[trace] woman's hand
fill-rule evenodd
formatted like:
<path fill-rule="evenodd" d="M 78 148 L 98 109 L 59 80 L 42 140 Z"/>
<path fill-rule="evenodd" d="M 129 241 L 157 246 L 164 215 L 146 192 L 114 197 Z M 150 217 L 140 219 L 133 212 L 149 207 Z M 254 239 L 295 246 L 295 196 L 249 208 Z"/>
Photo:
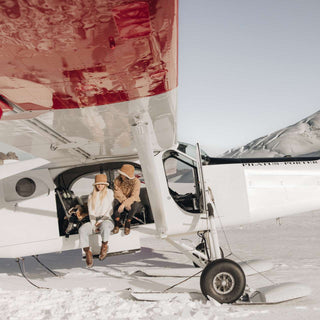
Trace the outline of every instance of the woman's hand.
<path fill-rule="evenodd" d="M 95 231 L 96 233 L 100 232 L 100 227 L 102 222 L 96 222 L 95 225 L 96 229 L 95 227 Z"/>
<path fill-rule="evenodd" d="M 124 204 L 121 204 L 118 208 L 118 213 L 122 213 L 124 210 L 124 206 L 125 208 Z"/>

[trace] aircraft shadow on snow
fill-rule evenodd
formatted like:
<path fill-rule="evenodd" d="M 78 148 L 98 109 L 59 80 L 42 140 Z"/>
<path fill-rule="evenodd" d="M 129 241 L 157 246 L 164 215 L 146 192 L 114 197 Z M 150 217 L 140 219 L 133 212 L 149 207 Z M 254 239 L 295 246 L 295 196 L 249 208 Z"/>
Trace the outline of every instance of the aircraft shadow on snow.
<path fill-rule="evenodd" d="M 145 247 L 141 247 L 141 251 L 133 254 L 128 254 L 112 256 L 107 257 L 104 261 L 94 260 L 94 266 L 99 268 L 99 273 L 109 276 L 117 277 L 114 271 L 118 272 L 125 271 L 130 263 L 129 268 L 136 268 L 158 267 L 169 268 L 187 268 L 191 265 L 184 263 L 178 263 L 170 261 L 165 255 L 154 251 L 153 249 Z M 72 250 L 59 253 L 39 255 L 39 260 L 56 272 L 60 276 L 64 276 L 73 270 L 71 269 L 82 268 L 86 270 L 85 263 L 81 258 L 81 250 Z M 42 266 L 37 263 L 33 257 L 24 258 L 25 270 L 29 278 L 42 280 L 49 277 L 55 277 L 47 272 Z M 20 276 L 21 273 L 17 263 L 14 259 L 0 259 L 0 274 L 6 274 L 10 276 Z M 101 267 L 106 267 L 106 271 L 101 270 Z M 95 272 L 94 268 L 92 271 Z"/>

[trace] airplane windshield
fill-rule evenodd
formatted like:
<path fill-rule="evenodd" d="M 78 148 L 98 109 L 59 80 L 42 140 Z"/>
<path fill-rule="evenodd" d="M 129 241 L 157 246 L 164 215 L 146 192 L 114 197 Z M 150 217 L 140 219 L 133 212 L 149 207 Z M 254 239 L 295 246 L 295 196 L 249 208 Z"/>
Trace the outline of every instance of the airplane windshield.
<path fill-rule="evenodd" d="M 180 142 L 178 146 L 178 150 L 194 158 L 196 158 L 197 151 L 196 150 L 196 146 L 188 143 Z M 209 158 L 208 154 L 203 150 L 201 148 L 201 156 L 202 160 L 205 160 Z"/>

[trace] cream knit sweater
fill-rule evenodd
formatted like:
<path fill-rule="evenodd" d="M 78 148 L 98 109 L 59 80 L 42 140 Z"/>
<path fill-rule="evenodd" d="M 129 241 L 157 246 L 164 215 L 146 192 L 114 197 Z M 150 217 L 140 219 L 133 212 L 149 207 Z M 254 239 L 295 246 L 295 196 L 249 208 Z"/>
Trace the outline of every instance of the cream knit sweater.
<path fill-rule="evenodd" d="M 113 212 L 113 206 L 114 194 L 112 190 L 108 189 L 107 195 L 101 201 L 99 191 L 98 193 L 95 200 L 95 205 L 93 210 L 92 201 L 92 195 L 91 193 L 88 199 L 88 206 L 90 222 L 91 222 L 93 230 L 97 229 L 96 228 L 95 226 L 96 222 L 100 222 L 104 220 L 111 219 L 111 216 Z"/>

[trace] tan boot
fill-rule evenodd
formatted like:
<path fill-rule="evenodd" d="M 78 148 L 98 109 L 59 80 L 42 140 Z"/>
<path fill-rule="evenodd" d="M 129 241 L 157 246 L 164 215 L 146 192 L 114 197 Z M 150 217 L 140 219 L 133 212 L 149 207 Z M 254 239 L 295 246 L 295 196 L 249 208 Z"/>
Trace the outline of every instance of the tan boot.
<path fill-rule="evenodd" d="M 93 264 L 93 257 L 92 252 L 91 252 L 89 247 L 85 247 L 87 248 L 83 248 L 83 249 L 86 254 L 86 264 L 87 268 L 92 268 Z"/>
<path fill-rule="evenodd" d="M 130 226 L 131 220 L 126 220 L 125 224 L 124 233 L 126 235 L 128 235 L 130 232 Z"/>
<path fill-rule="evenodd" d="M 117 234 L 119 231 L 121 224 L 120 219 L 115 221 L 115 226 L 112 231 L 114 233 L 112 234 Z"/>
<path fill-rule="evenodd" d="M 99 261 L 100 259 L 101 261 L 105 259 L 107 255 L 108 247 L 108 241 L 104 242 L 102 242 L 100 253 L 99 257 Z"/>

